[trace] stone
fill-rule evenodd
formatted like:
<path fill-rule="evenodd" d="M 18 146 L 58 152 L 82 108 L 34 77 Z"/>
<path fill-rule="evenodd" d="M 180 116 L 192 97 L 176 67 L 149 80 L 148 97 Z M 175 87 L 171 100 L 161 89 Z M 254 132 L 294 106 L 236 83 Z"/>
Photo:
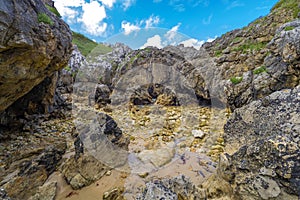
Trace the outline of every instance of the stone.
<path fill-rule="evenodd" d="M 77 189 L 79 189 L 90 184 L 88 180 L 87 181 L 84 177 L 83 178 L 81 174 L 77 174 L 73 177 L 72 178 L 69 183 L 72 187 L 72 188 L 76 190 Z"/>
<path fill-rule="evenodd" d="M 14 159 L 12 164 L 8 166 L 9 168 L 3 173 L 8 173 L 13 170 L 16 170 L 17 173 L 13 173 L 8 175 L 4 183 L 3 187 L 9 196 L 14 199 L 27 199 L 33 195 L 37 193 L 39 186 L 42 186 L 52 172 L 56 169 L 57 165 L 61 159 L 64 152 L 65 152 L 66 146 L 64 142 L 52 140 L 52 144 L 48 144 L 44 140 L 39 140 L 43 145 L 47 144 L 49 147 L 43 147 L 35 152 L 24 152 L 18 155 L 20 157 L 18 158 L 14 156 L 12 159 Z M 18 162 L 20 158 L 22 162 Z M 32 146 L 29 147 L 32 148 Z"/>
<path fill-rule="evenodd" d="M 206 198 L 205 191 L 203 191 L 199 188 L 191 183 L 189 179 L 183 175 L 179 175 L 178 177 L 171 178 L 167 178 L 160 180 L 156 180 L 150 181 L 146 183 L 146 187 L 144 188 L 142 193 L 138 193 L 136 199 L 139 200 L 165 199 L 168 200 L 175 200 L 180 199 L 178 200 L 198 199 L 202 199 Z"/>
<path fill-rule="evenodd" d="M 192 130 L 192 134 L 195 138 L 199 138 L 202 139 L 205 137 L 206 133 L 201 130 Z"/>
<path fill-rule="evenodd" d="M 111 91 L 110 90 L 108 86 L 103 84 L 98 84 L 96 87 L 95 98 L 95 102 L 98 106 L 99 104 L 99 108 L 106 106 L 106 105 L 111 103 L 110 96 Z"/>
<path fill-rule="evenodd" d="M 66 180 L 71 186 L 74 189 L 79 189 L 85 186 L 87 186 L 91 184 L 99 179 L 107 173 L 110 169 L 110 168 L 106 166 L 98 160 L 92 156 L 84 154 L 80 156 L 77 160 L 73 157 L 70 158 L 64 162 L 60 169 Z"/>
<path fill-rule="evenodd" d="M 297 199 L 300 193 L 300 182 L 299 173 L 300 159 L 299 144 L 296 139 L 300 134 L 300 130 L 297 128 L 299 124 L 300 92 L 300 86 L 295 87 L 297 88 L 292 89 L 277 91 L 266 97 L 235 110 L 225 125 L 225 132 L 224 136 L 225 142 L 225 153 L 227 148 L 233 150 L 232 155 L 228 155 L 226 162 L 222 161 L 218 170 L 220 177 L 227 177 L 226 180 L 230 183 L 234 193 L 241 199 Z"/>
<path fill-rule="evenodd" d="M 34 196 L 30 197 L 29 200 L 55 200 L 57 188 L 57 183 L 55 182 L 51 182 L 39 187 L 38 191 L 37 192 Z"/>
<path fill-rule="evenodd" d="M 5 98 L 0 98 L 0 112 L 3 111 L 11 105 L 18 99 L 30 91 L 35 86 L 41 83 L 45 78 L 50 76 L 56 71 L 64 67 L 67 63 L 72 50 L 71 35 L 71 31 L 65 22 L 51 13 L 45 6 L 41 0 L 37 0 L 33 5 L 30 1 L 19 1 L 17 4 L 12 1 L 4 1 L 0 8 L 1 18 L 1 22 L 0 35 L 2 39 L 0 43 L 0 73 L 7 76 L 2 77 L 0 87 L 0 96 Z M 53 21 L 52 25 L 38 21 L 38 13 L 45 13 Z M 30 10 L 33 12 L 26 12 Z"/>
<path fill-rule="evenodd" d="M 145 163 L 150 163 L 154 165 L 156 167 L 161 167 L 165 165 L 170 162 L 174 156 L 174 149 L 168 148 L 160 148 L 162 149 L 152 150 L 145 150 L 138 154 L 139 159 L 143 161 Z"/>
<path fill-rule="evenodd" d="M 262 199 L 267 199 L 274 198 L 278 197 L 281 192 L 281 191 L 277 183 L 273 180 L 268 177 L 258 176 L 254 182 L 255 183 L 253 183 L 259 194 Z"/>
<path fill-rule="evenodd" d="M 3 200 L 11 200 L 10 196 L 9 198 L 6 192 L 3 188 L 0 188 L 0 198 Z"/>
<path fill-rule="evenodd" d="M 125 200 L 125 198 L 123 196 L 124 188 L 113 188 L 112 190 L 108 191 L 103 194 L 103 200 Z"/>

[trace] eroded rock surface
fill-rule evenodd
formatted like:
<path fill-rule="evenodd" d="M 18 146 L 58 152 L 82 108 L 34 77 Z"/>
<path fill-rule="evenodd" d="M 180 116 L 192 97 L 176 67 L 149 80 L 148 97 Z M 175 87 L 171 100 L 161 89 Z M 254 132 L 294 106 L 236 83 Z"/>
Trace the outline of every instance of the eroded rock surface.
<path fill-rule="evenodd" d="M 4 110 L 14 103 L 18 99 L 28 93 L 32 88 L 40 83 L 47 77 L 52 75 L 56 71 L 62 68 L 66 65 L 72 50 L 71 37 L 71 32 L 69 28 L 60 18 L 56 16 L 47 9 L 41 0 L 35 1 L 18 1 L 18 3 L 11 1 L 3 1 L 0 7 L 1 19 L 0 34 L 2 39 L 0 45 L 0 74 L 2 74 L 0 81 L 0 111 Z M 50 21 L 46 22 L 38 19 L 40 15 L 44 15 Z"/>
<path fill-rule="evenodd" d="M 248 105 L 236 110 L 225 126 L 225 135 L 224 135 L 226 147 L 228 152 L 233 152 L 232 156 L 228 156 L 227 165 L 221 165 L 222 175 L 231 185 L 235 194 L 242 199 L 297 199 L 300 194 L 300 178 L 299 174 L 300 158 L 299 145 L 300 147 L 300 120 L 299 116 L 300 108 L 300 88 L 299 86 L 292 90 L 289 89 L 278 91 L 258 101 L 254 101 Z"/>

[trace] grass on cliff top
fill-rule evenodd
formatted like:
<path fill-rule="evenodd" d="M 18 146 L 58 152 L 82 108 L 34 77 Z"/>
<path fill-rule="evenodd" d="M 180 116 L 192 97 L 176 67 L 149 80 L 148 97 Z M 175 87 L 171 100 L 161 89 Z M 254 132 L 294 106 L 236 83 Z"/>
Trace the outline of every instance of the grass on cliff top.
<path fill-rule="evenodd" d="M 300 13 L 299 0 L 280 0 L 279 2 L 275 4 L 271 10 L 272 11 L 279 10 L 277 9 L 282 10 L 280 9 L 291 10 L 293 13 L 293 18 L 297 18 L 299 11 Z"/>
<path fill-rule="evenodd" d="M 46 6 L 48 10 L 55 14 L 57 17 L 61 18 L 61 16 L 57 9 L 54 7 L 52 7 L 46 4 L 45 6 Z"/>
<path fill-rule="evenodd" d="M 112 48 L 104 45 L 102 44 L 97 44 L 97 46 L 90 52 L 89 56 L 94 57 L 99 55 L 103 55 L 108 53 L 112 51 Z"/>
<path fill-rule="evenodd" d="M 267 43 L 261 42 L 253 43 L 247 42 L 243 44 L 238 46 L 233 49 L 235 51 L 243 51 L 241 52 L 246 53 L 247 51 L 251 51 L 255 50 L 258 51 L 264 48 L 265 48 L 265 47 Z"/>
<path fill-rule="evenodd" d="M 42 22 L 46 24 L 53 25 L 54 23 L 52 20 L 47 14 L 43 13 L 38 13 L 38 22 L 41 23 Z"/>
<path fill-rule="evenodd" d="M 98 44 L 90 39 L 79 33 L 73 32 L 72 33 L 73 38 L 72 43 L 76 45 L 77 45 L 78 48 L 82 55 L 87 56 Z"/>

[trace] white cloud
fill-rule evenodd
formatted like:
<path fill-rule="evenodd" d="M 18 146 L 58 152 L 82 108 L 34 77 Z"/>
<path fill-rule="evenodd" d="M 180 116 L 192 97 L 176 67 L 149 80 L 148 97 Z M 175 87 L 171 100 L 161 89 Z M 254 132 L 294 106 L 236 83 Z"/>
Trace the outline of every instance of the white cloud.
<path fill-rule="evenodd" d="M 199 50 L 201 46 L 206 42 L 202 40 L 203 41 L 200 41 L 196 39 L 190 38 L 192 39 L 189 39 L 181 42 L 179 43 L 184 45 L 184 47 L 193 47 L 198 50 Z"/>
<path fill-rule="evenodd" d="M 178 30 L 181 24 L 182 23 L 178 23 L 177 25 L 171 28 L 171 30 L 170 30 L 163 36 L 166 37 L 167 40 L 170 41 L 174 40 Z"/>
<path fill-rule="evenodd" d="M 126 10 L 135 3 L 136 0 L 124 0 L 123 2 L 123 6 L 124 10 Z"/>
<path fill-rule="evenodd" d="M 207 19 L 203 19 L 202 22 L 204 25 L 209 25 L 211 22 L 213 15 L 212 13 Z"/>
<path fill-rule="evenodd" d="M 121 25 L 121 27 L 124 31 L 124 34 L 127 35 L 134 31 L 137 31 L 141 29 L 138 25 L 131 24 L 130 22 L 123 21 Z"/>
<path fill-rule="evenodd" d="M 55 6 L 59 5 L 57 4 L 65 6 L 66 7 L 78 7 L 82 6 L 85 2 L 84 0 L 54 0 L 55 4 Z"/>
<path fill-rule="evenodd" d="M 198 50 L 200 49 L 202 45 L 206 42 L 210 42 L 214 41 L 217 37 L 216 35 L 214 38 L 209 38 L 205 41 L 203 40 L 199 40 L 192 38 L 181 42 L 179 43 L 184 45 L 184 47 L 193 47 Z"/>
<path fill-rule="evenodd" d="M 244 5 L 244 3 L 240 3 L 239 1 L 234 1 L 228 6 L 227 6 L 226 10 L 230 10 L 237 7 L 243 7 Z"/>
<path fill-rule="evenodd" d="M 160 22 L 160 18 L 158 16 L 154 16 L 152 15 L 144 22 L 146 23 L 145 28 L 149 28 L 154 26 L 158 24 Z"/>
<path fill-rule="evenodd" d="M 95 1 L 91 1 L 90 3 L 86 3 L 82 5 L 82 8 L 83 12 L 82 16 L 78 21 L 83 23 L 84 27 L 85 27 L 87 32 L 91 34 L 91 35 L 100 36 L 104 35 L 105 32 L 107 27 L 107 23 L 104 23 L 103 20 L 104 19 L 106 18 L 106 13 L 105 8 L 104 6 L 99 4 L 99 2 Z"/>
<path fill-rule="evenodd" d="M 56 0 L 55 2 L 55 6 L 59 12 L 61 16 L 65 18 L 65 19 L 68 23 L 72 23 L 76 22 L 76 18 L 78 15 L 79 13 L 74 9 L 69 7 L 80 7 L 84 4 L 84 0 L 71 0 L 67 1 L 63 0 Z"/>
<path fill-rule="evenodd" d="M 155 35 L 152 37 L 148 38 L 146 43 L 141 47 L 140 47 L 141 49 L 145 48 L 149 46 L 151 46 L 159 48 L 163 48 L 161 40 L 161 37 L 159 35 Z"/>
<path fill-rule="evenodd" d="M 214 41 L 217 37 L 216 35 L 214 38 L 208 38 L 206 42 L 210 42 Z"/>
<path fill-rule="evenodd" d="M 102 4 L 110 8 L 112 8 L 114 3 L 117 1 L 115 0 L 101 0 Z"/>

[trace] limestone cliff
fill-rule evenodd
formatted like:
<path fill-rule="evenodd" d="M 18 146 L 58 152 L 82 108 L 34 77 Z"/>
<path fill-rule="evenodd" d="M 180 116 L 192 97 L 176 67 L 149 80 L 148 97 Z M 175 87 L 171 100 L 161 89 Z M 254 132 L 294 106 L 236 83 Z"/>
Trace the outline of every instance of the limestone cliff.
<path fill-rule="evenodd" d="M 18 99 L 26 94 L 33 89 L 33 87 L 41 83 L 46 77 L 50 77 L 53 73 L 66 65 L 71 53 L 72 48 L 71 39 L 71 32 L 68 26 L 57 16 L 48 9 L 41 0 L 28 0 L 15 1 L 9 0 L 0 2 L 0 37 L 1 35 L 0 47 L 0 112 L 3 111 L 11 105 Z"/>

